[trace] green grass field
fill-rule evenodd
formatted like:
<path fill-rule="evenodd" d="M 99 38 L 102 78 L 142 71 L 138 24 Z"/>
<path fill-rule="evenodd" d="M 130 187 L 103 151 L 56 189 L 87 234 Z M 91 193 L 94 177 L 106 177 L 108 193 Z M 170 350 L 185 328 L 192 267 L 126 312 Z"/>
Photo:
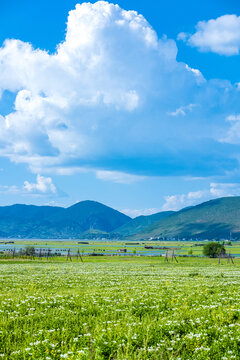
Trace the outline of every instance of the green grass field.
<path fill-rule="evenodd" d="M 41 260 L 5 259 L 0 260 L 0 358 L 5 359 L 122 359 L 166 359 L 240 359 L 240 259 L 234 259 L 234 264 L 228 265 L 226 258 L 218 265 L 218 259 L 194 258 L 179 258 L 179 263 L 166 263 L 162 257 L 111 257 L 84 257 L 84 263 L 73 261 L 67 262 L 62 259 Z"/>

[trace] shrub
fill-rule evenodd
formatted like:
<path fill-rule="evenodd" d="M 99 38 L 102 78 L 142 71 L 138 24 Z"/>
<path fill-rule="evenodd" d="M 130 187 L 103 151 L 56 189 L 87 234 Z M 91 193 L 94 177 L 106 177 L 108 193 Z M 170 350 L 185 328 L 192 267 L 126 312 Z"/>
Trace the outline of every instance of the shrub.
<path fill-rule="evenodd" d="M 203 248 L 203 254 L 206 256 L 213 258 L 217 257 L 220 253 L 223 254 L 227 253 L 226 252 L 224 245 L 219 243 L 220 242 L 209 242 L 205 244 Z"/>
<path fill-rule="evenodd" d="M 35 254 L 35 248 L 32 246 L 27 246 L 25 249 L 24 254 L 28 256 L 34 256 Z"/>

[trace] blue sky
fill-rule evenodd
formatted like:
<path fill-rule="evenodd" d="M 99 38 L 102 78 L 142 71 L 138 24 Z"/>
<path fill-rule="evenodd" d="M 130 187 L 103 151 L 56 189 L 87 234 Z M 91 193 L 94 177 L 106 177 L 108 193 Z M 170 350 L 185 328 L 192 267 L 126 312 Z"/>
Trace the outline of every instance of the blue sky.
<path fill-rule="evenodd" d="M 151 1 L 118 1 L 118 6 L 105 2 L 78 3 L 74 1 L 45 1 L 38 2 L 10 0 L 0 4 L 0 183 L 0 204 L 26 203 L 68 206 L 77 201 L 88 199 L 97 200 L 133 216 L 171 209 L 175 210 L 221 196 L 240 195 L 239 169 L 240 119 L 240 6 L 238 2 L 221 0 L 208 2 L 176 1 L 161 2 Z"/>

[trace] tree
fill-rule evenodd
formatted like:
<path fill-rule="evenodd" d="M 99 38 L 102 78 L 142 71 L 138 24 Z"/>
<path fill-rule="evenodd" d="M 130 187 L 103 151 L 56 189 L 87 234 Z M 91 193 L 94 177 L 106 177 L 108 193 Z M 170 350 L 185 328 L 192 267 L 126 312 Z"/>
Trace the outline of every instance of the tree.
<path fill-rule="evenodd" d="M 26 246 L 25 251 L 25 255 L 30 256 L 34 256 L 35 254 L 35 248 L 32 246 Z"/>
<path fill-rule="evenodd" d="M 227 253 L 226 252 L 224 245 L 218 242 L 216 242 L 212 241 L 214 242 L 209 242 L 204 245 L 203 249 L 203 253 L 204 255 L 212 258 L 216 258 L 220 253 L 223 254 Z"/>

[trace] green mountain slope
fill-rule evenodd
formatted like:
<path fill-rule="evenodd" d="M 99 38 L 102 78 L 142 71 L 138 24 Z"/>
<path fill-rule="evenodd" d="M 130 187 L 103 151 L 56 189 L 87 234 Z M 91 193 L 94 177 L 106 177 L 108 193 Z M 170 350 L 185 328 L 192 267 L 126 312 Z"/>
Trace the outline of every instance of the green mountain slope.
<path fill-rule="evenodd" d="M 133 235 L 142 231 L 147 227 L 159 221 L 160 220 L 165 218 L 174 213 L 174 211 L 167 211 L 165 212 L 160 212 L 152 215 L 146 216 L 139 216 L 131 220 L 120 227 L 114 230 L 114 233 L 122 236 L 126 236 Z"/>
<path fill-rule="evenodd" d="M 146 228 L 141 232 L 130 238 L 138 239 L 162 236 L 167 237 L 176 237 L 179 235 L 180 238 L 207 238 L 212 239 L 217 237 L 220 238 L 229 238 L 230 232 L 232 233 L 232 236 L 240 236 L 240 197 L 227 197 L 209 201 L 193 207 L 179 211 L 162 220 L 161 220 Z"/>
<path fill-rule="evenodd" d="M 0 236 L 5 237 L 45 238 L 74 238 L 87 231 L 93 229 L 105 232 L 109 232 L 129 221 L 131 218 L 109 207 L 94 201 L 83 201 L 67 208 L 44 206 L 22 205 L 19 204 L 11 206 L 0 207 Z"/>

